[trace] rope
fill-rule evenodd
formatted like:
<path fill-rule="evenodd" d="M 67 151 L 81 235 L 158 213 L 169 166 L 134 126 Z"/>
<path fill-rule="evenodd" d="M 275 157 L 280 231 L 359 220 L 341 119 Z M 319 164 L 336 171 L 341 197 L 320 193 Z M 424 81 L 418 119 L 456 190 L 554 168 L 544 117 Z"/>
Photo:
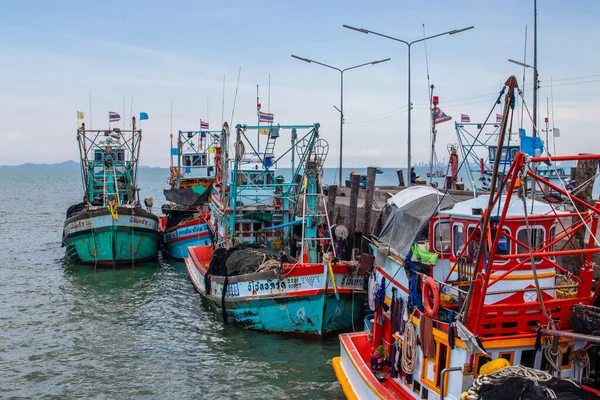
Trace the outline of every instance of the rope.
<path fill-rule="evenodd" d="M 405 329 L 404 334 L 404 342 L 402 348 L 402 370 L 407 374 L 411 374 L 414 372 L 417 360 L 416 353 L 416 333 L 414 323 L 412 323 L 412 319 L 413 313 L 410 317 Z"/>
<path fill-rule="evenodd" d="M 544 350 L 544 356 L 552 370 L 560 373 L 562 370 L 562 359 L 563 351 L 558 345 L 554 351 L 553 346 L 549 344 Z"/>
<path fill-rule="evenodd" d="M 533 381 L 537 384 L 540 382 L 546 382 L 551 380 L 552 376 L 547 372 L 519 365 L 506 367 L 492 373 L 485 375 L 479 375 L 467 392 L 469 400 L 479 400 L 479 393 L 483 385 L 498 385 L 508 378 L 516 377 L 526 379 Z M 554 392 L 549 389 L 545 388 L 549 398 L 557 398 Z"/>
<path fill-rule="evenodd" d="M 537 297 L 543 313 L 548 320 L 549 325 L 551 329 L 556 329 L 554 321 L 550 316 L 545 306 L 542 295 L 537 273 L 536 264 L 533 253 L 532 242 L 532 231 L 530 227 L 528 216 L 526 200 L 527 196 L 526 182 L 527 176 L 525 172 L 528 167 L 527 165 L 521 175 L 522 203 L 523 201 L 524 212 L 527 234 L 527 242 L 530 261 L 536 289 Z"/>
<path fill-rule="evenodd" d="M 590 360 L 587 351 L 583 350 L 575 351 L 574 357 L 576 364 L 580 369 L 579 383 L 580 381 L 581 383 L 583 376 L 584 371 L 586 379 L 589 379 L 590 375 Z"/>

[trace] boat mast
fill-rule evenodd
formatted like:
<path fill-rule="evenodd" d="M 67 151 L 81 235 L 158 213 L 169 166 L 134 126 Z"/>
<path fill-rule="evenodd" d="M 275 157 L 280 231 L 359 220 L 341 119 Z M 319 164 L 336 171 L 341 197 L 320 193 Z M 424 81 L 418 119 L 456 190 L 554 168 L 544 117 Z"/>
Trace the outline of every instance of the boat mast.
<path fill-rule="evenodd" d="M 533 100 L 533 137 L 537 137 L 537 125 L 538 115 L 537 111 L 538 89 L 538 79 L 537 56 L 537 0 L 534 0 L 534 61 L 533 65 L 534 75 Z"/>

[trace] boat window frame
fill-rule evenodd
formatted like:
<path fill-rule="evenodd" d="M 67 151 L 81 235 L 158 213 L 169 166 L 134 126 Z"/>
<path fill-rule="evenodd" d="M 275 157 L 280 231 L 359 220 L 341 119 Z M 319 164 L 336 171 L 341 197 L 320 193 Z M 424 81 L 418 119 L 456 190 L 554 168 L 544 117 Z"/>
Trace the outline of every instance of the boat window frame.
<path fill-rule="evenodd" d="M 542 241 L 537 241 L 532 237 L 533 241 L 532 246 L 535 249 L 536 246 L 545 242 L 547 233 L 545 225 L 535 224 L 537 225 L 523 226 L 519 227 L 516 232 L 515 237 L 518 240 L 526 244 L 527 238 L 523 241 L 519 238 L 519 234 L 523 231 L 527 231 L 528 229 L 533 230 L 540 230 L 543 234 Z M 519 249 L 521 247 L 519 243 L 515 243 L 515 254 L 524 254 L 527 259 L 524 264 L 532 264 L 529 256 L 529 249 L 525 248 L 525 252 L 520 252 Z M 540 257 L 534 257 L 534 262 L 539 262 L 543 259 Z M 523 261 L 520 259 L 516 259 L 520 261 L 518 262 Z"/>
<path fill-rule="evenodd" d="M 454 257 L 458 257 L 461 253 L 464 248 L 465 244 L 465 240 L 467 239 L 465 226 L 464 222 L 454 221 L 453 220 L 451 230 L 451 252 Z M 460 233 L 456 233 L 454 229 L 461 226 L 462 230 L 462 242 L 458 248 L 456 246 L 456 236 Z"/>
<path fill-rule="evenodd" d="M 509 360 L 510 365 L 513 366 L 514 360 L 514 356 L 515 352 L 513 351 L 505 351 L 503 352 L 499 352 L 498 357 L 499 358 L 505 358 L 508 362 Z M 509 358 L 503 357 L 507 355 L 509 356 Z"/>
<path fill-rule="evenodd" d="M 512 241 L 510 237 L 512 234 L 512 232 L 510 228 L 506 226 L 503 226 L 501 230 L 507 232 L 504 236 L 507 242 L 507 254 L 501 254 L 497 253 L 494 248 L 494 255 L 497 256 L 508 255 L 513 254 L 512 249 L 512 245 L 513 245 Z M 494 258 L 494 264 L 505 264 L 509 262 L 510 261 L 506 259 Z M 492 239 L 493 241 L 493 236 Z"/>
<path fill-rule="evenodd" d="M 452 244 L 451 239 L 452 233 L 451 222 L 449 218 L 448 219 L 444 218 L 445 219 L 440 219 L 436 220 L 433 226 L 433 250 L 437 253 L 441 255 L 447 255 L 451 254 L 452 248 Z M 443 251 L 439 250 L 437 244 L 438 244 L 437 235 L 438 229 L 440 224 L 446 224 L 448 227 L 448 251 Z M 443 244 L 444 240 L 440 240 L 440 244 L 444 245 Z"/>

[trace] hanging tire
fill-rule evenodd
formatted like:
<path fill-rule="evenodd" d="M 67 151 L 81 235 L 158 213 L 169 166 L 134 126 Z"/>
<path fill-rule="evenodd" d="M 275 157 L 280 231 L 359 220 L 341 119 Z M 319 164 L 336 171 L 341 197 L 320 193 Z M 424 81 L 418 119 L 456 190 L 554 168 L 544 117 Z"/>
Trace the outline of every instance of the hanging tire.
<path fill-rule="evenodd" d="M 438 315 L 440 304 L 439 290 L 433 278 L 427 277 L 423 284 L 423 303 L 425 310 L 425 312 L 430 318 L 435 319 Z"/>

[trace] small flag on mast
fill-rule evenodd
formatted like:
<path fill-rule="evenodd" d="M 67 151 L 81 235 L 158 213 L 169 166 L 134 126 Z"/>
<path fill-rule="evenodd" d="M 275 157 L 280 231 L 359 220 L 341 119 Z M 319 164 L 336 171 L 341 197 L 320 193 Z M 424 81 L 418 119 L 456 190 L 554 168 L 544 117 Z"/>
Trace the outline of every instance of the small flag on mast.
<path fill-rule="evenodd" d="M 259 122 L 264 122 L 271 123 L 271 125 L 274 121 L 274 114 L 270 113 L 260 112 L 259 110 Z"/>
<path fill-rule="evenodd" d="M 464 123 L 468 123 L 472 122 L 470 120 L 470 116 L 466 114 L 461 114 L 461 122 Z"/>
<path fill-rule="evenodd" d="M 145 112 L 140 112 L 140 118 L 139 116 L 140 121 L 143 120 L 148 120 L 149 118 L 148 114 Z"/>
<path fill-rule="evenodd" d="M 120 116 L 119 114 L 115 112 L 109 111 L 109 122 L 116 122 L 120 121 Z"/>
<path fill-rule="evenodd" d="M 77 119 L 79 120 L 84 119 L 85 113 L 82 111 L 77 111 Z"/>
<path fill-rule="evenodd" d="M 450 121 L 452 118 L 444 113 L 440 108 L 436 108 L 433 114 L 435 124 L 436 123 L 437 124 L 445 122 Z"/>
<path fill-rule="evenodd" d="M 559 128 L 554 128 L 553 131 L 553 135 L 556 139 L 556 137 L 560 137 L 560 132 Z"/>
<path fill-rule="evenodd" d="M 200 120 L 200 129 L 203 130 L 208 130 L 209 128 L 209 123 L 204 121 Z"/>
<path fill-rule="evenodd" d="M 497 114 L 496 117 L 496 122 L 498 123 L 502 123 L 502 116 L 501 114 Z"/>

